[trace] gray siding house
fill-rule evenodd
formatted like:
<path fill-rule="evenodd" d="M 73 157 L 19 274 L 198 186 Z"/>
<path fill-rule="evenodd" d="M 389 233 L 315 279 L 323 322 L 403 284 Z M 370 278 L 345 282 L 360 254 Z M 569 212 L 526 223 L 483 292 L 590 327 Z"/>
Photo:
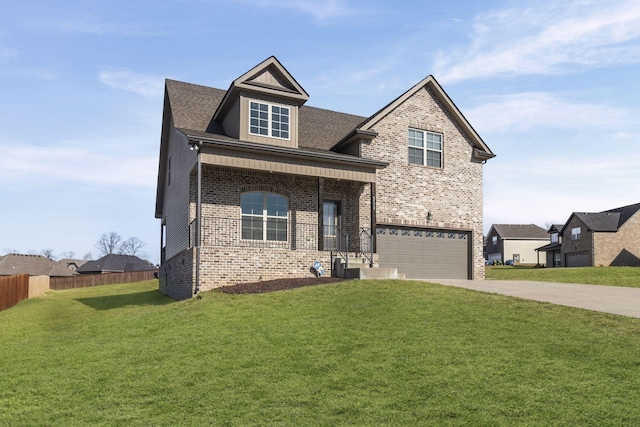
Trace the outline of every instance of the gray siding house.
<path fill-rule="evenodd" d="M 450 278 L 479 279 L 485 277 L 482 250 L 482 165 L 494 155 L 433 77 L 428 76 L 368 118 L 307 106 L 308 94 L 275 57 L 270 57 L 233 81 L 227 91 L 173 80 L 166 80 L 155 215 L 162 221 L 160 291 L 176 299 L 188 298 L 201 290 L 251 281 L 312 275 L 311 268 L 318 261 L 329 270 L 334 257 L 354 257 L 373 267 L 396 268 L 408 278 Z"/>
<path fill-rule="evenodd" d="M 506 262 L 510 260 L 515 264 L 539 264 L 544 265 L 546 262 L 546 257 L 544 253 L 540 254 L 536 252 L 541 245 L 549 241 L 549 237 L 546 230 L 534 224 L 493 224 L 490 229 L 487 235 L 487 244 L 486 248 L 487 260 L 491 262 L 495 261 Z"/>

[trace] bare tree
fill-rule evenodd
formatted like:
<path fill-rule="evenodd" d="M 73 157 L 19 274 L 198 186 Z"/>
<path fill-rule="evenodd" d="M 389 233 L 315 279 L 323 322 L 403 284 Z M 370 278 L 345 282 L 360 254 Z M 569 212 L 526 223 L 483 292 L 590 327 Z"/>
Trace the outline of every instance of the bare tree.
<path fill-rule="evenodd" d="M 33 249 L 31 249 L 27 251 L 27 254 L 30 255 L 39 255 L 41 254 L 37 251 Z"/>
<path fill-rule="evenodd" d="M 83 257 L 82 260 L 89 261 L 87 260 L 92 260 L 93 258 L 93 256 L 91 252 L 87 252 Z"/>
<path fill-rule="evenodd" d="M 63 260 L 64 259 L 73 259 L 75 255 L 75 252 L 71 251 L 65 251 L 67 252 L 63 252 L 61 256 Z"/>
<path fill-rule="evenodd" d="M 50 248 L 46 248 L 41 250 L 40 254 L 52 260 L 54 259 L 54 250 Z"/>
<path fill-rule="evenodd" d="M 99 240 L 96 242 L 95 246 L 99 251 L 101 256 L 117 253 L 120 247 L 122 241 L 122 237 L 117 233 L 112 231 L 108 233 L 103 233 Z"/>
<path fill-rule="evenodd" d="M 7 248 L 4 249 L 5 254 L 9 255 L 10 254 L 17 254 L 20 252 L 17 249 Z"/>
<path fill-rule="evenodd" d="M 131 237 L 123 242 L 120 246 L 120 253 L 130 255 L 143 255 L 140 249 L 146 245 L 142 240 L 136 237 Z"/>

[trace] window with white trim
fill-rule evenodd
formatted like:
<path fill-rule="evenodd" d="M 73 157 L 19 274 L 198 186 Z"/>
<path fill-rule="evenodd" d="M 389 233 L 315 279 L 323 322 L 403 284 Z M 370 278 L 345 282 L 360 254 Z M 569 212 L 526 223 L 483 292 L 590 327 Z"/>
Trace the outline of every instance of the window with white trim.
<path fill-rule="evenodd" d="M 274 241 L 287 241 L 288 203 L 288 198 L 279 194 L 263 192 L 249 192 L 241 194 L 242 228 L 242 239 L 251 240 Z"/>
<path fill-rule="evenodd" d="M 422 165 L 441 168 L 442 164 L 443 138 L 442 134 L 410 128 L 408 135 L 408 160 L 410 164 Z"/>
<path fill-rule="evenodd" d="M 493 236 L 492 239 L 492 243 L 493 245 L 497 245 L 497 236 Z"/>
<path fill-rule="evenodd" d="M 249 133 L 251 134 L 277 138 L 284 139 L 289 139 L 290 129 L 290 111 L 289 107 L 284 107 L 256 101 L 249 101 Z"/>
<path fill-rule="evenodd" d="M 557 243 L 559 241 L 559 237 L 558 233 L 552 233 L 550 239 L 551 243 Z"/>
<path fill-rule="evenodd" d="M 581 227 L 576 227 L 571 229 L 571 240 L 579 240 L 581 236 Z"/>

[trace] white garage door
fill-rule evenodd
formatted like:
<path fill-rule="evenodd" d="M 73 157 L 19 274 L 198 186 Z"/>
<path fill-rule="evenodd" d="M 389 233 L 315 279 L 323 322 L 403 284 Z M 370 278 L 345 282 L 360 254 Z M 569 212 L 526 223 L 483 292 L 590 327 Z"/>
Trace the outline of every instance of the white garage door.
<path fill-rule="evenodd" d="M 377 249 L 380 267 L 386 267 L 397 268 L 399 273 L 405 274 L 407 278 L 418 279 L 443 279 L 447 278 L 464 279 L 470 279 L 469 266 L 470 242 L 471 238 L 469 233 L 452 230 L 440 230 L 411 228 L 387 226 L 378 226 L 377 231 Z"/>

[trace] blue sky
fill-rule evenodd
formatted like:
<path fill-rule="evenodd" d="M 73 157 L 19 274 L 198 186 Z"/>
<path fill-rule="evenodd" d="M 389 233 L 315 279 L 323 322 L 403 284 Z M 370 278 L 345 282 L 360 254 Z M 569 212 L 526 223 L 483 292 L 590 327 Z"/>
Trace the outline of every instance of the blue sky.
<path fill-rule="evenodd" d="M 164 78 L 169 78 L 226 89 L 232 80 L 271 55 L 275 55 L 310 95 L 308 105 L 368 116 L 432 73 L 497 156 L 484 166 L 484 231 L 493 223 L 563 223 L 573 211 L 598 211 L 640 202 L 640 3 L 634 0 L 588 1 L 429 1 L 269 0 L 83 1 L 4 0 L 0 38 L 0 250 L 37 251 L 50 247 L 56 255 L 72 251 L 78 258 L 89 252 L 98 255 L 94 245 L 103 232 L 116 231 L 125 238 L 135 236 L 143 240 L 150 261 L 158 262 L 160 227 L 154 213 Z"/>

